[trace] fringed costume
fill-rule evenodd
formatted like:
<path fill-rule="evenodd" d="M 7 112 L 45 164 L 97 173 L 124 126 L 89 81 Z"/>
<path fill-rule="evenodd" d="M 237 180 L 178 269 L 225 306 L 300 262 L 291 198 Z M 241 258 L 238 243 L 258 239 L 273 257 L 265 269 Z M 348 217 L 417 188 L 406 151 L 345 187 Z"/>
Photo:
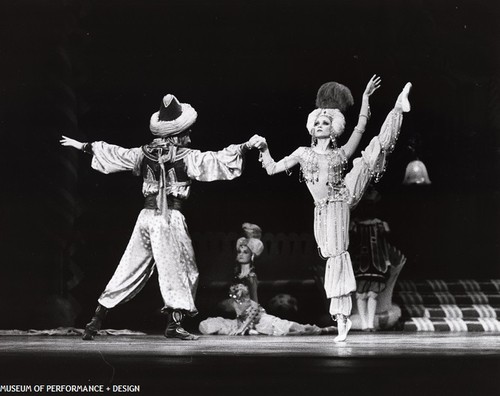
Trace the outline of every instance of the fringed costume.
<path fill-rule="evenodd" d="M 261 152 L 261 161 L 263 166 L 270 175 L 286 171 L 299 163 L 301 170 L 301 180 L 305 182 L 315 202 L 314 217 L 314 233 L 320 255 L 327 260 L 324 278 L 324 287 L 327 297 L 331 300 L 329 312 L 336 319 L 342 318 L 342 328 L 339 326 L 339 336 L 335 341 L 344 341 L 351 324 L 348 318 L 351 313 L 352 305 L 351 294 L 357 289 L 350 256 L 348 252 L 349 242 L 350 212 L 359 202 L 369 182 L 380 178 L 385 170 L 387 157 L 393 150 L 401 128 L 403 113 L 410 109 L 407 97 L 412 84 L 408 83 L 382 125 L 379 135 L 372 139 L 359 158 L 354 159 L 352 169 L 344 176 L 348 160 L 356 148 L 370 115 L 369 110 L 368 98 L 378 86 L 380 80 L 374 76 L 367 86 L 364 95 L 358 123 L 348 142 L 341 148 L 337 147 L 336 139 L 344 130 L 345 120 L 341 110 L 346 107 L 336 102 L 339 92 L 344 95 L 346 87 L 326 98 L 335 100 L 329 104 L 338 108 L 318 108 L 309 115 L 306 126 L 312 137 L 311 147 L 300 147 L 290 155 L 277 162 L 273 160 L 266 146 Z M 331 85 L 338 90 L 339 83 L 327 83 L 319 90 L 318 95 L 322 92 L 324 86 Z M 318 103 L 326 106 L 328 101 L 316 98 Z"/>

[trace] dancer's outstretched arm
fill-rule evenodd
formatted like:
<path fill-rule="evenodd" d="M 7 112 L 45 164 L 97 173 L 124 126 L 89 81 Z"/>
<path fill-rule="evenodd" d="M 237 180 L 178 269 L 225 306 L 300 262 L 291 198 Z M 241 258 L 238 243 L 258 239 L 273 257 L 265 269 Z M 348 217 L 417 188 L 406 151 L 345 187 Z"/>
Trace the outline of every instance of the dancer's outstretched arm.
<path fill-rule="evenodd" d="M 134 171 L 142 159 L 141 149 L 137 148 L 127 149 L 119 146 L 113 145 L 103 142 L 83 143 L 71 138 L 62 135 L 60 142 L 62 146 L 72 147 L 92 155 L 92 161 L 91 165 L 93 169 L 105 174 L 123 171 Z"/>
<path fill-rule="evenodd" d="M 368 119 L 370 118 L 370 113 L 369 98 L 381 85 L 381 78 L 375 75 L 373 75 L 369 81 L 362 96 L 362 102 L 358 122 L 355 128 L 348 141 L 342 148 L 344 152 L 348 159 L 353 155 L 359 144 L 366 127 Z"/>
<path fill-rule="evenodd" d="M 250 140 L 254 146 L 260 150 L 260 157 L 259 159 L 262 163 L 263 168 L 265 169 L 268 175 L 272 175 L 286 171 L 288 171 L 299 163 L 299 157 L 298 152 L 300 148 L 296 150 L 290 155 L 285 157 L 279 161 L 275 162 L 270 153 L 267 143 L 266 139 L 260 136 L 256 135 Z"/>
<path fill-rule="evenodd" d="M 67 137 L 63 135 L 60 140 L 60 142 L 62 146 L 71 147 L 75 148 L 79 150 L 83 150 L 84 145 L 85 144 L 74 139 Z"/>
<path fill-rule="evenodd" d="M 254 135 L 251 139 L 244 143 L 240 144 L 233 144 L 219 151 L 207 151 L 203 152 L 199 150 L 189 150 L 189 154 L 184 159 L 188 176 L 192 179 L 206 182 L 218 180 L 231 180 L 242 175 L 244 155 L 247 151 L 256 147 L 255 142 L 261 139 L 258 135 Z"/>

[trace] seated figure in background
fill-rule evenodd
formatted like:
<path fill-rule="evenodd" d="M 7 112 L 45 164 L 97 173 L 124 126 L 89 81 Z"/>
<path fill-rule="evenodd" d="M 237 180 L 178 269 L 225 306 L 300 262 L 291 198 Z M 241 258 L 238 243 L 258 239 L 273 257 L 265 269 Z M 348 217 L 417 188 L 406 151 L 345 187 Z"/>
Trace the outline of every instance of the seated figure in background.
<path fill-rule="evenodd" d="M 235 284 L 230 287 L 229 295 L 235 303 L 236 315 L 236 319 L 228 319 L 220 317 L 208 318 L 200 323 L 199 329 L 202 334 L 211 335 L 254 335 L 258 334 L 275 336 L 314 335 L 330 334 L 336 331 L 334 327 L 321 328 L 315 325 L 305 324 L 301 324 L 292 321 L 281 319 L 275 316 L 267 314 L 264 308 L 250 298 L 249 290 L 247 286 L 242 284 Z"/>
<path fill-rule="evenodd" d="M 254 266 L 254 261 L 256 257 L 260 256 L 264 250 L 264 246 L 260 238 L 262 234 L 261 228 L 259 226 L 249 223 L 243 223 L 242 228 L 245 235 L 237 240 L 236 245 L 237 254 L 236 256 L 235 277 L 234 282 L 245 284 L 248 288 L 250 299 L 258 303 L 258 294 L 257 296 L 258 281 Z"/>

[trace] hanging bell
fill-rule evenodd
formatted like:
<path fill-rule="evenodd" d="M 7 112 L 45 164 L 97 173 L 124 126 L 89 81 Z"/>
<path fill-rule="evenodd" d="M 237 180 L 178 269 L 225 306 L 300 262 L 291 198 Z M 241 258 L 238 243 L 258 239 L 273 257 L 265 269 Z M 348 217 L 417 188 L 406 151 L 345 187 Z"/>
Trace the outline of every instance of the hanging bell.
<path fill-rule="evenodd" d="M 409 163 L 406 168 L 405 176 L 403 182 L 403 184 L 407 185 L 412 184 L 426 185 L 431 184 L 426 167 L 422 161 L 418 160 L 414 160 Z"/>

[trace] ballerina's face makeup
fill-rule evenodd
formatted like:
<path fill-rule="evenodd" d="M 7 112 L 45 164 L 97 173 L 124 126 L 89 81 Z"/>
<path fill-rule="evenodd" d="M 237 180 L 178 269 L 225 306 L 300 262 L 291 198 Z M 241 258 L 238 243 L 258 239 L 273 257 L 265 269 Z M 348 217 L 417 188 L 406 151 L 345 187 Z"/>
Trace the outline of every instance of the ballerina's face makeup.
<path fill-rule="evenodd" d="M 319 116 L 316 120 L 314 124 L 314 131 L 313 133 L 314 137 L 319 138 L 329 138 L 331 134 L 332 123 L 330 118 L 326 116 Z"/>
<path fill-rule="evenodd" d="M 243 245 L 238 248 L 237 256 L 236 257 L 236 261 L 241 264 L 246 264 L 251 262 L 252 257 L 252 253 L 250 249 L 245 245 Z"/>

